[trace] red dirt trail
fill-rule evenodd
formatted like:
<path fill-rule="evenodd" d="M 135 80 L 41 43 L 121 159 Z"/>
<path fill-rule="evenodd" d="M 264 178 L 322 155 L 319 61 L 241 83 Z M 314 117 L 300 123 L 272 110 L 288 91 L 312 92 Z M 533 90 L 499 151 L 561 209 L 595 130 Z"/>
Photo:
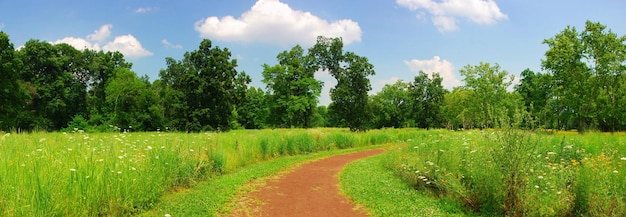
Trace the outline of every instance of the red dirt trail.
<path fill-rule="evenodd" d="M 349 200 L 340 194 L 338 189 L 339 181 L 337 175 L 347 164 L 355 160 L 379 154 L 385 151 L 382 149 L 376 149 L 348 154 L 335 156 L 305 164 L 288 173 L 283 175 L 276 179 L 267 181 L 267 184 L 248 194 L 243 203 L 234 208 L 230 216 L 269 216 L 273 217 L 284 216 L 306 216 L 310 217 L 317 216 L 321 217 L 336 216 L 348 217 L 367 216 L 362 210 L 357 211 L 355 207 Z"/>

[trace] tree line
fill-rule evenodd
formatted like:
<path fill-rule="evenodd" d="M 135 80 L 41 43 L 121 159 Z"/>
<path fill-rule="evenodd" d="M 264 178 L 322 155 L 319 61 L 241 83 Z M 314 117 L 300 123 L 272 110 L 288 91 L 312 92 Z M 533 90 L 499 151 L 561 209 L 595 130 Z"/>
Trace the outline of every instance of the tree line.
<path fill-rule="evenodd" d="M 379 93 L 368 95 L 371 88 L 369 77 L 375 74 L 374 66 L 365 57 L 344 50 L 341 38 L 318 37 L 317 43 L 308 49 L 297 45 L 278 54 L 276 65 L 263 64 L 262 69 L 264 88 L 248 86 L 252 79 L 246 73 L 237 71 L 237 63 L 228 49 L 214 46 L 210 40 L 204 39 L 196 50 L 185 53 L 182 59 L 165 58 L 166 68 L 161 70 L 158 79 L 151 81 L 147 76 L 139 77 L 132 69 L 132 64 L 126 61 L 121 53 L 77 49 L 67 44 L 53 44 L 37 40 L 30 40 L 20 49 L 16 50 L 6 33 L 0 31 L 0 130 L 44 130 L 49 131 L 83 129 L 102 131 L 125 129 L 139 131 L 172 130 L 179 131 L 223 131 L 233 129 L 336 127 L 347 127 L 353 131 L 389 127 L 449 128 L 454 129 L 513 127 L 587 131 L 588 130 L 617 131 L 626 129 L 626 36 L 619 36 L 601 24 L 587 21 L 583 32 L 569 26 L 555 36 L 544 41 L 548 48 L 541 63 L 544 72 L 522 71 L 519 84 L 510 89 L 515 77 L 495 63 L 482 63 L 464 66 L 460 71 L 465 84 L 450 91 L 442 87 L 443 78 L 437 73 L 429 74 L 421 72 L 410 82 L 400 81 L 386 85 Z M 328 72 L 337 82 L 330 92 L 332 102 L 327 106 L 318 105 L 323 83 L 315 78 L 313 74 L 321 70 Z"/>

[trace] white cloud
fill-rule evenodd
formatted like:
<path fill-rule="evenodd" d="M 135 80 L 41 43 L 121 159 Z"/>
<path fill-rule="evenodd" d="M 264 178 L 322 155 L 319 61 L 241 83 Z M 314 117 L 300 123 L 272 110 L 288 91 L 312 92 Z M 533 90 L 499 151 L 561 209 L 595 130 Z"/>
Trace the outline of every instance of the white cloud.
<path fill-rule="evenodd" d="M 141 43 L 131 34 L 119 36 L 116 36 L 114 40 L 109 42 L 102 46 L 96 42 L 102 42 L 111 35 L 112 24 L 107 24 L 102 26 L 92 34 L 88 35 L 86 38 L 68 37 L 51 42 L 53 44 L 67 43 L 75 48 L 80 50 L 87 49 L 99 51 L 99 50 L 110 51 L 119 51 L 126 57 L 135 58 L 154 55 L 153 53 L 142 47 Z"/>
<path fill-rule="evenodd" d="M 458 18 L 466 18 L 475 23 L 480 24 L 494 24 L 499 20 L 504 20 L 509 19 L 507 15 L 501 12 L 495 0 L 444 0 L 440 1 L 434 0 L 396 0 L 397 4 L 405 7 L 412 11 L 418 11 L 418 18 L 423 16 L 419 14 L 425 10 L 432 15 L 431 19 L 436 27 L 441 32 L 453 31 L 459 29 L 457 22 Z"/>
<path fill-rule="evenodd" d="M 435 56 L 431 59 L 421 60 L 418 59 L 406 60 L 404 62 L 409 68 L 413 72 L 417 72 L 422 71 L 431 76 L 436 72 L 440 74 L 443 79 L 442 83 L 443 87 L 450 90 L 457 86 L 460 86 L 461 84 L 460 80 L 456 77 L 453 71 L 454 69 L 453 64 L 447 60 L 443 59 L 442 60 L 439 56 Z"/>
<path fill-rule="evenodd" d="M 92 43 L 82 38 L 70 37 L 66 37 L 55 41 L 51 43 L 54 44 L 58 44 L 65 43 L 72 46 L 77 49 L 81 50 L 85 49 L 94 50 L 100 50 L 100 46 L 96 43 Z"/>
<path fill-rule="evenodd" d="M 4 24 L 2 23 L 0 23 L 0 29 L 1 31 L 4 27 Z"/>
<path fill-rule="evenodd" d="M 227 16 L 220 18 L 213 16 L 200 20 L 195 23 L 195 29 L 199 32 L 201 37 L 205 37 L 228 41 L 237 41 L 250 42 L 255 41 L 267 43 L 283 44 L 296 43 L 308 45 L 314 44 L 317 36 L 321 35 L 329 37 L 342 37 L 344 43 L 348 44 L 361 41 L 361 36 L 362 32 L 358 23 L 349 19 L 345 19 L 332 22 L 322 19 L 308 12 L 293 9 L 288 5 L 277 0 L 258 0 L 252 8 L 244 13 L 238 18 L 231 16 Z"/>
<path fill-rule="evenodd" d="M 166 48 L 182 49 L 182 45 L 178 44 L 173 44 L 167 40 L 166 39 L 162 39 L 161 42 Z"/>
<path fill-rule="evenodd" d="M 98 30 L 95 30 L 93 34 L 87 35 L 87 40 L 101 42 L 103 41 L 111 35 L 111 32 L 112 24 L 104 24 L 106 25 L 102 25 Z"/>
<path fill-rule="evenodd" d="M 130 34 L 126 35 L 118 36 L 113 40 L 115 41 L 110 42 L 103 46 L 103 51 L 118 51 L 124 54 L 124 56 L 133 58 L 134 57 L 139 57 L 150 56 L 154 54 L 144 48 L 143 48 L 141 44 L 135 37 Z"/>
<path fill-rule="evenodd" d="M 146 13 L 151 12 L 159 9 L 157 8 L 159 7 L 140 7 L 133 11 L 136 13 Z"/>

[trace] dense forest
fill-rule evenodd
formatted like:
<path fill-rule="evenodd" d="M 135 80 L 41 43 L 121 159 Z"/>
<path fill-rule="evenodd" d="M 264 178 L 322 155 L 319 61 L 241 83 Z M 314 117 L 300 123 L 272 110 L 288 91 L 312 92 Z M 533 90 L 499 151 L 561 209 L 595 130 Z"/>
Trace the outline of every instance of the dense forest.
<path fill-rule="evenodd" d="M 152 81 L 146 76 L 139 77 L 121 53 L 77 49 L 67 44 L 52 44 L 32 39 L 16 50 L 6 33 L 0 31 L 0 131 L 53 131 L 64 130 L 117 131 L 121 130 L 144 131 L 170 130 L 177 131 L 223 131 L 240 128 L 252 129 L 271 128 L 347 127 L 354 131 L 388 127 L 448 128 L 455 129 L 513 127 L 587 131 L 591 130 L 612 131 L 626 130 L 626 36 L 619 36 L 601 24 L 588 21 L 582 31 L 569 26 L 553 37 L 543 41 L 549 47 L 541 61 L 542 72 L 535 72 L 528 69 L 521 72 L 520 82 L 512 88 L 513 76 L 496 63 L 482 63 L 464 66 L 460 71 L 465 84 L 450 91 L 443 88 L 441 75 L 421 72 L 411 81 L 401 81 L 388 85 L 375 95 L 367 95 L 372 88 L 368 77 L 375 74 L 374 66 L 365 57 L 344 50 L 341 38 L 318 37 L 317 43 L 307 50 L 298 45 L 277 55 L 278 65 L 262 65 L 264 89 L 250 86 L 251 79 L 246 73 L 237 71 L 237 63 L 228 49 L 214 46 L 210 40 L 204 38 L 197 50 L 186 52 L 181 60 L 166 58 L 166 68 L 160 71 L 159 78 Z M 337 81 L 330 93 L 332 102 L 327 106 L 317 105 L 323 84 L 313 76 L 319 70 L 327 70 Z"/>

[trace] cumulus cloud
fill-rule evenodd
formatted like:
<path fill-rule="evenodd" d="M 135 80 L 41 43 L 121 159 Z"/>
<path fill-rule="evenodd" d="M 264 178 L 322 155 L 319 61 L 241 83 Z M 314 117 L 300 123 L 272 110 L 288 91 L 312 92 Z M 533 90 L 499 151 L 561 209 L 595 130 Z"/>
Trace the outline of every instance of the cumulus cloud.
<path fill-rule="evenodd" d="M 456 77 L 453 71 L 454 69 L 453 64 L 447 60 L 443 59 L 442 60 L 439 56 L 435 56 L 431 59 L 422 60 L 418 59 L 406 60 L 404 62 L 409 68 L 413 72 L 417 72 L 422 71 L 430 76 L 434 73 L 439 73 L 443 79 L 442 83 L 443 87 L 450 90 L 457 86 L 460 86 L 461 84 L 460 80 Z"/>
<path fill-rule="evenodd" d="M 405 7 L 412 11 L 417 11 L 418 20 L 423 17 L 423 12 L 426 11 L 431 15 L 432 22 L 440 32 L 445 32 L 457 30 L 459 28 L 457 23 L 459 18 L 465 18 L 475 23 L 485 25 L 494 24 L 499 20 L 504 20 L 509 19 L 507 15 L 501 12 L 495 0 L 444 0 L 440 1 L 434 0 L 397 0 L 396 3 L 401 6 Z"/>
<path fill-rule="evenodd" d="M 70 37 L 66 37 L 55 41 L 51 43 L 54 44 L 58 44 L 65 43 L 72 46 L 77 49 L 81 50 L 85 49 L 94 50 L 100 50 L 100 46 L 96 43 L 92 43 L 82 38 Z"/>
<path fill-rule="evenodd" d="M 94 41 L 101 42 L 108 38 L 111 34 L 111 32 L 112 24 L 104 24 L 106 25 L 102 25 L 98 30 L 95 30 L 93 34 L 87 35 L 87 39 L 91 40 L 89 41 Z"/>
<path fill-rule="evenodd" d="M 88 35 L 86 38 L 68 37 L 51 42 L 53 44 L 65 43 L 70 45 L 79 50 L 87 49 L 99 51 L 99 50 L 110 51 L 119 51 L 126 57 L 135 58 L 154 55 L 153 53 L 144 48 L 138 40 L 131 34 L 119 36 L 116 36 L 113 41 L 108 42 L 103 47 L 97 42 L 102 42 L 111 35 L 112 24 L 107 24 L 102 26 L 92 34 Z"/>
<path fill-rule="evenodd" d="M 150 12 L 155 11 L 159 8 L 157 7 L 141 7 L 134 10 L 135 13 L 146 13 Z"/>
<path fill-rule="evenodd" d="M 166 39 L 162 39 L 161 42 L 166 48 L 182 49 L 182 45 L 178 44 L 173 44 L 167 40 Z"/>
<path fill-rule="evenodd" d="M 315 73 L 314 75 L 317 80 L 319 80 L 323 82 L 323 87 L 320 95 L 319 100 L 320 105 L 324 105 L 328 106 L 332 100 L 331 101 L 330 94 L 330 90 L 337 84 L 335 80 L 332 76 L 329 71 L 325 70 L 321 70 L 316 72 Z"/>
<path fill-rule="evenodd" d="M 130 34 L 126 35 L 118 36 L 113 40 L 115 41 L 110 42 L 103 46 L 103 51 L 118 51 L 122 53 L 127 57 L 139 57 L 150 56 L 154 54 L 144 48 L 143 48 L 141 44 L 135 37 Z"/>
<path fill-rule="evenodd" d="M 361 29 L 358 23 L 349 19 L 344 19 L 332 22 L 323 19 L 308 12 L 293 9 L 288 5 L 277 0 L 258 0 L 252 8 L 244 13 L 239 17 L 227 16 L 220 18 L 213 16 L 200 20 L 195 23 L 195 29 L 199 32 L 201 37 L 205 37 L 228 41 L 259 42 L 280 44 L 295 43 L 310 45 L 315 43 L 317 36 L 321 35 L 329 37 L 342 37 L 345 44 L 361 41 Z"/>

